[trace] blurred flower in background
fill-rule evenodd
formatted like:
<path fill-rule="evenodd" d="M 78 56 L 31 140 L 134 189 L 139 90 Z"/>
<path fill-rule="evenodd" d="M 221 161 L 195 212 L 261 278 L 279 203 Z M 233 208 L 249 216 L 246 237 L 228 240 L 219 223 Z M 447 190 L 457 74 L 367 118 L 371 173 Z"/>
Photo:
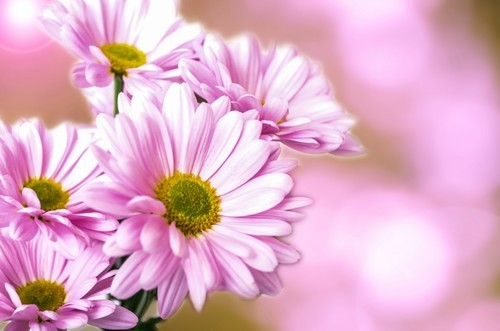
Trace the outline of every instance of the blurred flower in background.
<path fill-rule="evenodd" d="M 499 184 L 500 180 L 498 73 L 500 62 L 493 61 L 500 47 L 498 35 L 500 10 L 496 0 L 350 0 L 273 0 L 181 0 L 181 10 L 189 22 L 197 21 L 229 38 L 250 31 L 265 45 L 272 41 L 294 45 L 323 67 L 340 102 L 359 121 L 353 133 L 362 139 L 367 151 L 366 156 L 349 160 L 308 156 L 286 151 L 301 159 L 302 166 L 295 173 L 297 194 L 310 196 L 316 201 L 289 240 L 303 252 L 302 260 L 296 267 L 283 267 L 284 290 L 280 296 L 247 303 L 226 295 L 210 296 L 203 314 L 197 314 L 189 304 L 162 326 L 166 330 L 189 330 L 212 326 L 218 330 L 239 330 L 442 331 L 498 331 L 500 308 Z M 51 125 L 66 120 L 89 122 L 91 116 L 80 92 L 70 86 L 69 70 L 76 61 L 41 33 L 32 19 L 41 5 L 51 1 L 23 0 L 0 0 L 0 116 L 11 122 L 20 117 L 41 116 Z"/>

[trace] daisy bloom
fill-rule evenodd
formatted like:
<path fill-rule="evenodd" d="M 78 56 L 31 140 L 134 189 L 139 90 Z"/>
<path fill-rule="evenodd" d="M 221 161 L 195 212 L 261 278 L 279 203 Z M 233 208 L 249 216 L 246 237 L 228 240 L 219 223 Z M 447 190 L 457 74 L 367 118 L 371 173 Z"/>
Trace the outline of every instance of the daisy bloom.
<path fill-rule="evenodd" d="M 297 252 L 277 238 L 291 233 L 291 223 L 302 216 L 295 209 L 308 205 L 309 199 L 289 196 L 294 183 L 287 172 L 295 167 L 295 162 L 277 159 L 279 152 L 277 144 L 259 139 L 262 128 L 258 120 L 244 121 L 242 112 L 229 111 L 229 98 L 223 97 L 212 104 L 204 103 L 198 105 L 193 92 L 186 84 L 173 84 L 167 92 L 161 110 L 146 99 L 135 96 L 130 103 L 123 95 L 120 100 L 120 114 L 115 118 L 102 114 L 97 117 L 98 131 L 102 140 L 92 149 L 110 180 L 88 186 L 86 202 L 94 208 L 123 219 L 116 233 L 105 242 L 104 251 L 111 256 L 130 255 L 118 272 L 112 284 L 112 292 L 118 299 L 126 299 L 140 290 L 158 289 L 159 313 L 162 318 L 166 318 L 176 311 L 188 294 L 195 308 L 201 310 L 208 292 L 215 290 L 227 290 L 245 298 L 252 298 L 261 293 L 276 294 L 281 286 L 276 270 L 279 264 L 296 262 L 299 258 Z"/>
<path fill-rule="evenodd" d="M 83 202 L 81 192 L 82 187 L 101 175 L 101 171 L 94 156 L 88 149 L 92 136 L 91 129 L 77 129 L 65 123 L 52 130 L 46 130 L 40 121 L 21 121 L 11 128 L 4 125 L 0 139 L 0 227 L 5 235 L 20 241 L 29 241 L 39 234 L 47 240 L 61 253 L 70 258 L 76 257 L 85 245 L 90 244 L 92 240 L 104 241 L 119 225 L 116 220 L 88 208 Z"/>
<path fill-rule="evenodd" d="M 31 242 L 18 242 L 5 237 L 0 242 L 0 321 L 10 321 L 3 331 L 26 331 L 30 330 L 45 331 L 54 331 L 78 328 L 88 324 L 103 328 L 121 330 L 132 328 L 137 324 L 138 318 L 131 312 L 109 300 L 102 299 L 109 291 L 110 285 L 115 272 L 108 272 L 110 265 L 109 258 L 103 254 L 101 245 L 95 245 L 87 248 L 74 260 L 68 260 L 51 248 L 43 238 L 39 237 Z"/>
<path fill-rule="evenodd" d="M 361 148 L 348 131 L 355 122 L 341 108 L 334 97 L 327 81 L 321 74 L 319 68 L 300 56 L 291 48 L 272 48 L 266 53 L 262 51 L 256 39 L 245 36 L 228 45 L 212 34 L 205 39 L 199 61 L 184 59 L 179 64 L 183 78 L 199 96 L 210 103 L 222 96 L 228 96 L 232 102 L 232 109 L 243 112 L 254 109 L 258 111 L 258 118 L 263 124 L 263 135 L 269 139 L 280 141 L 292 148 L 307 153 L 332 153 L 338 155 L 360 154 Z"/>
<path fill-rule="evenodd" d="M 179 77 L 177 66 L 180 58 L 192 56 L 191 42 L 200 34 L 197 26 L 186 25 L 178 15 L 177 0 L 60 0 L 44 11 L 42 20 L 48 32 L 82 61 L 76 65 L 73 72 L 75 83 L 82 88 L 93 86 L 102 87 L 108 86 L 113 82 L 113 78 L 118 79 L 118 84 L 122 84 L 125 91 L 132 94 L 140 90 L 147 90 L 153 93 L 159 89 L 157 81 Z"/>

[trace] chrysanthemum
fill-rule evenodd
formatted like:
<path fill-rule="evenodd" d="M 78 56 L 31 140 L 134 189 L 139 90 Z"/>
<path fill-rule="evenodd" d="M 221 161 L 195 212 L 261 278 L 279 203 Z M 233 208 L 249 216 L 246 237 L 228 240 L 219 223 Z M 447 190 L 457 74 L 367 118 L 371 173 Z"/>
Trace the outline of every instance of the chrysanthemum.
<path fill-rule="evenodd" d="M 95 146 L 94 151 L 110 180 L 89 187 L 86 202 L 94 208 L 124 219 L 117 231 L 104 245 L 104 251 L 111 256 L 130 256 L 119 270 L 112 286 L 112 293 L 118 298 L 128 298 L 141 289 L 148 290 L 158 288 L 159 313 L 164 319 L 176 311 L 188 293 L 195 308 L 201 310 L 208 292 L 224 288 L 245 298 L 252 298 L 260 293 L 275 294 L 280 290 L 280 282 L 275 270 L 279 264 L 297 262 L 298 256 L 296 251 L 275 237 L 290 234 L 290 222 L 302 216 L 293 210 L 308 204 L 308 199 L 289 196 L 293 183 L 287 172 L 295 166 L 294 162 L 276 159 L 279 153 L 276 143 L 260 140 L 261 122 L 254 120 L 244 121 L 242 112 L 229 111 L 229 101 L 225 96 L 211 104 L 205 103 L 198 106 L 193 91 L 186 85 L 175 84 L 167 91 L 161 111 L 144 99 L 133 98 L 131 103 L 121 98 L 121 113 L 115 118 L 102 114 L 97 117 L 97 127 L 102 139 L 99 147 Z"/>
<path fill-rule="evenodd" d="M 337 155 L 358 154 L 362 149 L 348 131 L 353 125 L 353 119 L 346 114 L 334 98 L 327 81 L 321 74 L 319 68 L 300 56 L 291 48 L 273 48 L 264 54 L 255 38 L 245 37 L 228 44 L 214 36 L 208 36 L 205 40 L 199 61 L 184 59 L 179 64 L 183 78 L 200 97 L 211 102 L 222 96 L 228 96 L 231 100 L 233 109 L 243 112 L 253 109 L 258 110 L 258 119 L 263 123 L 263 135 L 270 139 L 277 140 L 299 151 L 310 153 L 332 153 Z"/>
<path fill-rule="evenodd" d="M 111 84 L 115 75 L 123 78 L 125 91 L 133 94 L 140 90 L 147 90 L 153 93 L 158 89 L 157 82 L 166 79 L 171 79 L 179 76 L 177 66 L 180 58 L 192 55 L 191 44 L 200 31 L 197 27 L 184 24 L 177 14 L 177 0 L 171 0 L 60 0 L 46 10 L 43 15 L 43 22 L 48 32 L 78 57 L 82 62 L 78 63 L 74 70 L 74 80 L 79 87 L 104 87 Z"/>
<path fill-rule="evenodd" d="M 109 329 L 122 330 L 134 327 L 138 321 L 137 317 L 132 313 L 109 300 L 101 299 L 108 293 L 115 272 L 108 272 L 110 266 L 109 259 L 102 252 L 102 248 L 99 244 L 87 248 L 74 260 L 68 260 L 51 248 L 42 237 L 38 237 L 31 242 L 19 242 L 3 237 L 0 243 L 0 321 L 11 321 L 3 330 L 8 331 L 26 331 L 30 330 L 53 331 L 78 328 L 88 324 Z"/>
<path fill-rule="evenodd" d="M 39 234 L 51 243 L 56 249 L 67 257 L 75 257 L 84 246 L 94 240 L 104 241 L 117 227 L 118 221 L 91 210 L 82 202 L 81 187 L 97 178 L 102 173 L 93 154 L 87 149 L 93 132 L 87 129 L 78 130 L 66 123 L 52 130 L 46 130 L 40 121 L 22 121 L 11 127 L 3 127 L 0 139 L 0 228 L 4 228 L 4 234 L 16 240 L 27 241 Z"/>

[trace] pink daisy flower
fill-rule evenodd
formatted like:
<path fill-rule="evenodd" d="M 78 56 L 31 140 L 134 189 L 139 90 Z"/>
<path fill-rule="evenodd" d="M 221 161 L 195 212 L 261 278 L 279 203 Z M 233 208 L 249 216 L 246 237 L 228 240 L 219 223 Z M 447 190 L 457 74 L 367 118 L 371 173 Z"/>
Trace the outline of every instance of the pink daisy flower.
<path fill-rule="evenodd" d="M 246 37 L 228 44 L 214 36 L 208 36 L 205 40 L 199 61 L 184 59 L 179 64 L 183 78 L 199 96 L 211 103 L 222 96 L 228 96 L 231 100 L 233 109 L 243 112 L 254 109 L 258 110 L 258 118 L 263 124 L 263 135 L 269 139 L 280 141 L 297 150 L 309 153 L 322 153 L 327 152 L 338 155 L 357 154 L 361 153 L 361 148 L 348 131 L 354 123 L 353 119 L 344 112 L 334 98 L 327 81 L 321 74 L 319 68 L 312 64 L 289 48 L 272 48 L 267 54 L 262 51 L 256 39 Z"/>
<path fill-rule="evenodd" d="M 113 301 L 102 299 L 108 293 L 115 271 L 109 272 L 110 264 L 109 259 L 103 254 L 101 245 L 95 245 L 86 249 L 74 260 L 68 260 L 56 252 L 41 237 L 29 242 L 17 242 L 5 237 L 0 242 L 0 299 L 0 321 L 11 321 L 3 330 L 8 331 L 26 331 L 30 330 L 47 331 L 54 331 L 78 328 L 88 324 L 109 329 L 122 330 L 134 327 L 138 321 L 137 317 L 131 312 L 117 305 Z"/>
<path fill-rule="evenodd" d="M 83 88 L 92 86 L 103 87 L 110 85 L 114 76 L 123 78 L 124 91 L 132 94 L 145 89 L 152 93 L 159 89 L 158 81 L 179 77 L 177 65 L 180 58 L 192 56 L 191 43 L 199 34 L 199 27 L 184 24 L 182 19 L 178 17 L 177 0 L 148 0 L 136 1 L 114 0 L 60 0 L 46 10 L 43 15 L 43 22 L 48 32 L 83 61 L 76 65 L 73 73 L 75 82 L 78 86 Z"/>
<path fill-rule="evenodd" d="M 29 241 L 39 234 L 48 240 L 55 249 L 69 258 L 75 258 L 84 246 L 93 240 L 104 241 L 118 226 L 118 221 L 88 208 L 83 202 L 80 188 L 99 177 L 102 173 L 93 154 L 88 149 L 92 135 L 92 131 L 85 129 L 78 130 L 68 125 L 62 125 L 50 131 L 46 130 L 40 121 L 22 121 L 11 127 L 3 127 L 0 139 L 0 227 L 3 233 L 15 240 Z"/>
<path fill-rule="evenodd" d="M 310 200 L 289 196 L 294 183 L 287 172 L 295 167 L 295 162 L 278 160 L 279 149 L 276 143 L 260 140 L 261 122 L 254 120 L 244 121 L 242 112 L 229 111 L 229 101 L 225 96 L 211 104 L 197 104 L 193 91 L 185 84 L 174 84 L 167 92 L 161 110 L 145 99 L 134 97 L 131 102 L 121 97 L 120 114 L 115 118 L 102 114 L 97 117 L 97 127 L 102 139 L 100 147 L 94 146 L 95 154 L 110 180 L 88 186 L 86 202 L 94 208 L 124 219 L 116 233 L 105 242 L 104 251 L 111 256 L 130 256 L 119 270 L 112 286 L 112 292 L 118 299 L 125 299 L 142 289 L 147 291 L 158 287 L 159 313 L 162 318 L 166 318 L 176 311 L 188 293 L 195 308 L 201 310 L 208 292 L 221 289 L 227 290 L 245 298 L 252 298 L 261 293 L 276 294 L 281 286 L 276 271 L 278 265 L 296 262 L 299 257 L 297 252 L 277 238 L 291 233 L 290 222 L 302 217 L 295 209 L 307 205 Z"/>

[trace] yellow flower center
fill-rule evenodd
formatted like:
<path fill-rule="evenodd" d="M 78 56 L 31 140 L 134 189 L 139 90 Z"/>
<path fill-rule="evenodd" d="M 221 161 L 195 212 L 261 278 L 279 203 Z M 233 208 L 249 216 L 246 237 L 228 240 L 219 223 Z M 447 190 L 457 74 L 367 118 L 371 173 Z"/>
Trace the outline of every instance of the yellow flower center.
<path fill-rule="evenodd" d="M 29 304 L 35 304 L 40 311 L 50 310 L 51 311 L 55 311 L 63 305 L 66 298 L 66 293 L 63 285 L 50 281 L 41 279 L 41 280 L 32 281 L 16 289 L 17 294 L 18 294 L 22 304 L 28 305 Z"/>
<path fill-rule="evenodd" d="M 41 209 L 45 211 L 49 211 L 61 209 L 65 208 L 69 201 L 69 193 L 63 189 L 61 184 L 50 179 L 44 178 L 33 178 L 25 182 L 24 187 L 32 189 L 37 195 L 41 205 Z"/>
<path fill-rule="evenodd" d="M 172 176 L 163 178 L 157 185 L 155 189 L 156 196 L 165 206 L 167 211 L 165 217 L 169 223 L 174 222 L 176 227 L 187 237 L 191 236 L 195 237 L 210 229 L 213 225 L 217 224 L 220 220 L 219 212 L 221 211 L 220 204 L 220 199 L 211 185 L 209 181 L 203 181 L 199 176 L 175 172 Z"/>
<path fill-rule="evenodd" d="M 106 44 L 100 47 L 101 50 L 104 54 L 109 60 L 111 65 L 110 71 L 114 74 L 121 75 L 126 75 L 127 69 L 136 68 L 146 64 L 146 54 L 137 48 L 135 46 L 123 43 L 114 43 L 110 44 Z"/>

